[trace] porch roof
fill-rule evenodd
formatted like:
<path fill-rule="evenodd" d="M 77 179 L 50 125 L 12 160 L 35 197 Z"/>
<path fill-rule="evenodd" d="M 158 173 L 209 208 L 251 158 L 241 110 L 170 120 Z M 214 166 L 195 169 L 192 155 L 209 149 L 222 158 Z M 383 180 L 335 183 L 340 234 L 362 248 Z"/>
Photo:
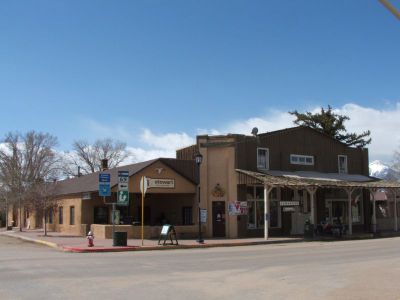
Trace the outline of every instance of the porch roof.
<path fill-rule="evenodd" d="M 330 173 L 308 172 L 295 172 L 273 171 L 265 171 L 265 173 L 236 169 L 239 176 L 239 183 L 244 184 L 265 184 L 271 186 L 278 187 L 301 188 L 314 187 L 337 188 L 355 188 L 378 189 L 382 188 L 399 189 L 400 187 L 400 182 L 379 180 L 379 179 L 358 174 L 344 174 Z"/>

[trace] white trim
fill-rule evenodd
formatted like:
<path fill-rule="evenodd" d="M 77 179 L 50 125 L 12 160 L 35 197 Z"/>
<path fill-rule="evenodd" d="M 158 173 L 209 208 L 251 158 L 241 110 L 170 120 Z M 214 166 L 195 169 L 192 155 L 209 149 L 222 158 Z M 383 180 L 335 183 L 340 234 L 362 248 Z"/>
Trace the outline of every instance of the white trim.
<path fill-rule="evenodd" d="M 345 174 L 349 173 L 348 172 L 348 162 L 347 155 L 338 155 L 338 173 Z M 340 159 L 343 158 L 344 158 L 344 168 L 341 168 L 341 164 Z"/>
<path fill-rule="evenodd" d="M 269 170 L 269 148 L 263 148 L 257 147 L 257 169 L 265 170 Z M 264 150 L 265 152 L 265 160 L 264 164 L 260 164 L 259 153 L 260 150 Z"/>
<path fill-rule="evenodd" d="M 290 154 L 290 162 L 291 164 L 304 165 L 314 165 L 314 156 L 302 155 L 294 154 Z"/>

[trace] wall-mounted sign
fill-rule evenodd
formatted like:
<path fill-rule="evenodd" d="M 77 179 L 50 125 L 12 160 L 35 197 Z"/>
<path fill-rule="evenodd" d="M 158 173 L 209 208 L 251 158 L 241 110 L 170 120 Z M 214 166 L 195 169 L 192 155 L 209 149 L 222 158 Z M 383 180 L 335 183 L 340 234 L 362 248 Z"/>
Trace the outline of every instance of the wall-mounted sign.
<path fill-rule="evenodd" d="M 200 222 L 202 223 L 206 223 L 207 221 L 207 209 L 200 209 Z"/>
<path fill-rule="evenodd" d="M 212 196 L 217 197 L 223 197 L 225 194 L 225 190 L 221 187 L 219 183 L 218 182 L 214 188 L 213 187 L 212 193 L 211 191 Z"/>
<path fill-rule="evenodd" d="M 147 178 L 148 180 L 148 188 L 174 188 L 175 186 L 175 180 L 173 179 L 161 179 Z"/>
<path fill-rule="evenodd" d="M 91 200 L 91 193 L 83 193 L 81 197 L 82 200 Z"/>
<path fill-rule="evenodd" d="M 280 201 L 280 206 L 298 206 L 300 205 L 299 201 Z"/>
<path fill-rule="evenodd" d="M 291 206 L 285 206 L 287 207 L 283 207 L 283 212 L 295 212 L 295 208 Z"/>

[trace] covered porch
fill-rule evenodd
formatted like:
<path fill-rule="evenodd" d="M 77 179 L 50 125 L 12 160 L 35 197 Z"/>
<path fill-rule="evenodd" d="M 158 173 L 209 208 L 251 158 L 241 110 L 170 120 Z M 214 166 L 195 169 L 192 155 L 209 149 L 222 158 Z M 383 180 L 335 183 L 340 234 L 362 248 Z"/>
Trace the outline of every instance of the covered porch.
<path fill-rule="evenodd" d="M 392 196 L 394 209 L 391 226 L 393 231 L 398 231 L 398 217 L 396 196 L 399 192 L 400 186 L 398 182 L 379 181 L 367 176 L 359 175 L 318 173 L 314 172 L 292 172 L 270 171 L 270 174 L 237 169 L 239 185 L 252 186 L 261 186 L 263 190 L 262 198 L 263 202 L 262 229 L 265 241 L 269 237 L 270 232 L 274 233 L 274 229 L 270 226 L 278 221 L 275 213 L 276 205 L 288 205 L 279 209 L 282 210 L 293 211 L 291 215 L 297 219 L 291 220 L 292 224 L 298 221 L 298 226 L 303 227 L 306 219 L 315 228 L 328 221 L 332 223 L 337 222 L 346 228 L 345 233 L 351 236 L 354 229 L 366 232 L 377 232 L 377 218 L 375 201 L 372 196 L 378 190 L 384 189 Z M 293 190 L 292 198 L 286 198 L 281 195 L 277 197 L 276 190 Z M 303 208 L 309 206 L 308 213 L 299 214 L 297 206 L 300 202 Z M 303 198 L 297 196 L 300 190 L 306 194 Z M 282 224 L 286 214 L 282 214 Z"/>

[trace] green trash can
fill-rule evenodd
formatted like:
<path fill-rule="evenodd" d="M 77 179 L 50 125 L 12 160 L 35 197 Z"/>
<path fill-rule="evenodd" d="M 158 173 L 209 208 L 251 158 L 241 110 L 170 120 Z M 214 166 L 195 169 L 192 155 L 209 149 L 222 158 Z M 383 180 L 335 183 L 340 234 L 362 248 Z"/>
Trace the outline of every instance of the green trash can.
<path fill-rule="evenodd" d="M 304 227 L 304 238 L 307 239 L 313 239 L 314 237 L 314 224 L 311 224 L 309 220 L 306 220 Z"/>
<path fill-rule="evenodd" d="M 127 232 L 114 232 L 113 235 L 113 246 L 127 246 Z"/>

